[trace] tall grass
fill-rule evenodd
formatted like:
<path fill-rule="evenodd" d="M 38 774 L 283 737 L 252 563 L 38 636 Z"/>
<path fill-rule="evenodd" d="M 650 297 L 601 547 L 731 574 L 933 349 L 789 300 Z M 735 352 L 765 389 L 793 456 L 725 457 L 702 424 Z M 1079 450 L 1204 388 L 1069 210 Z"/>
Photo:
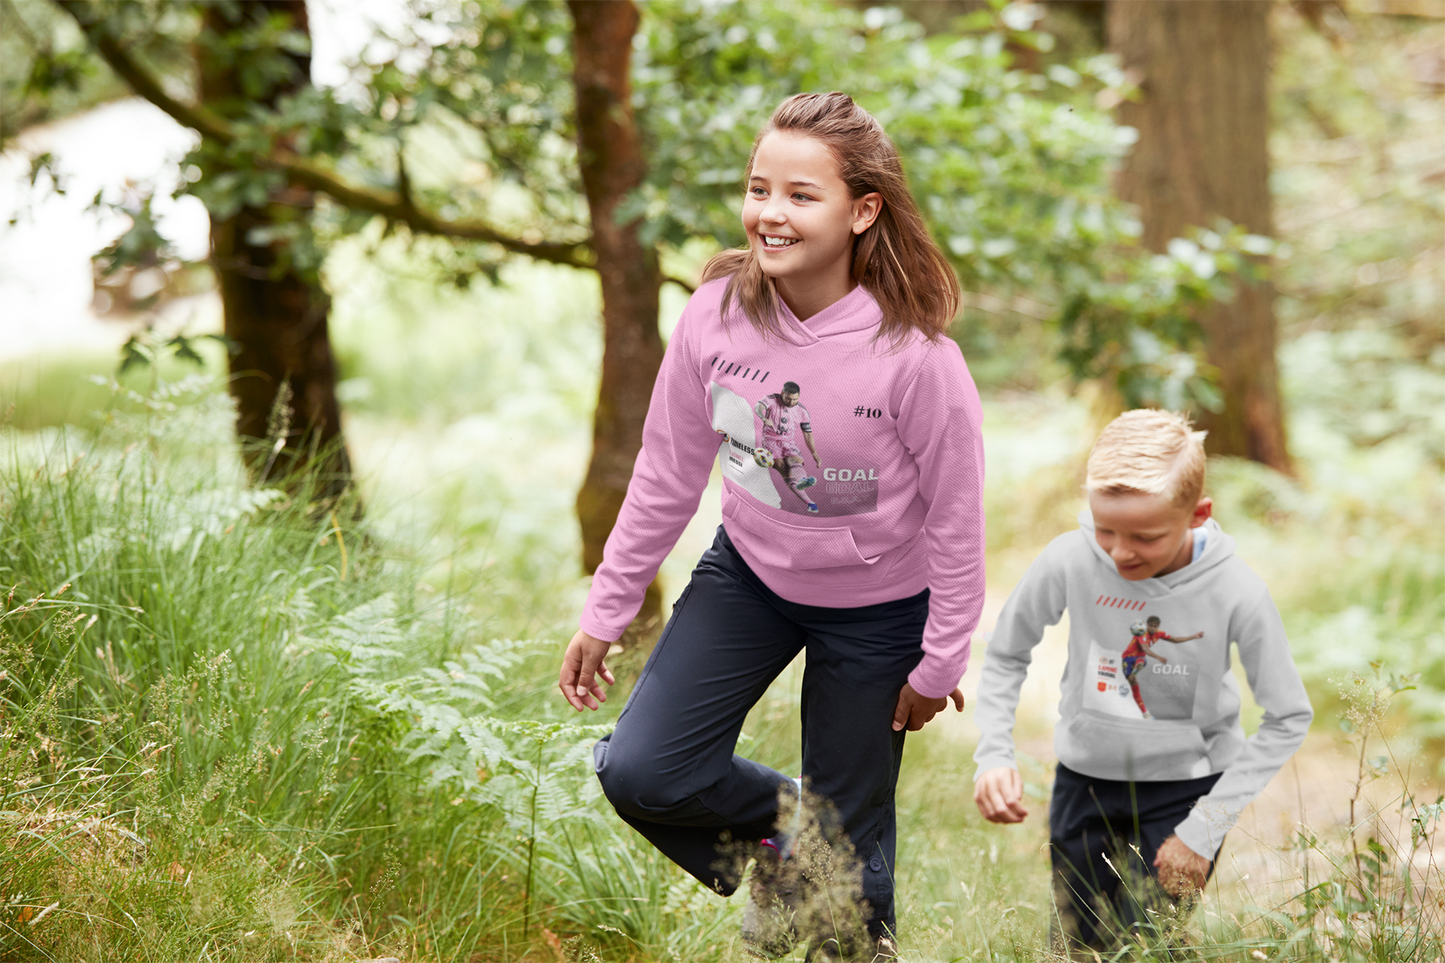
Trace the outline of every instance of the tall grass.
<path fill-rule="evenodd" d="M 0 618 L 1 842 L 7 855 L 0 887 L 0 955 L 40 959 L 325 958 L 376 947 L 461 958 L 530 938 L 522 917 L 534 894 L 513 868 L 522 864 L 505 787 L 566 768 L 574 784 L 572 760 L 477 752 L 450 770 L 406 739 L 429 730 L 399 708 L 404 691 L 435 696 L 436 677 L 460 694 L 465 717 L 519 719 L 548 706 L 508 673 L 536 679 L 541 660 L 526 643 L 486 642 L 463 607 L 418 589 L 417 571 L 428 561 L 406 545 L 380 537 L 343 506 L 319 516 L 280 490 L 246 488 L 228 444 L 228 408 L 204 382 L 162 388 L 175 413 L 116 419 L 94 435 L 66 429 L 32 436 L 13 434 L 0 477 L 0 571 L 8 595 Z M 498 681 L 511 681 L 505 698 L 488 695 Z M 475 579 L 466 586 L 487 599 L 487 587 Z"/>

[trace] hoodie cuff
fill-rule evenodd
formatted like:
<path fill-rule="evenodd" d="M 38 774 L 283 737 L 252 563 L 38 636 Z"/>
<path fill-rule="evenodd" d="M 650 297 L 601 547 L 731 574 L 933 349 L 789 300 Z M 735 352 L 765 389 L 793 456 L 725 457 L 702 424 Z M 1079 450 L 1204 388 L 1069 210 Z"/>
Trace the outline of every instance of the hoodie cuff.
<path fill-rule="evenodd" d="M 1206 800 L 1201 800 L 1188 817 L 1176 827 L 1175 833 L 1190 850 L 1209 861 L 1214 861 L 1223 842 L 1224 836 L 1233 825 L 1235 820 L 1220 813 L 1210 814 L 1200 810 L 1209 805 Z"/>
<path fill-rule="evenodd" d="M 951 667 L 938 665 L 939 660 L 928 655 L 910 672 L 907 681 L 917 693 L 927 698 L 946 698 L 957 688 L 966 668 L 967 653 L 965 649 L 965 659 L 963 667 L 955 669 Z M 947 682 L 950 677 L 953 681 Z"/>
<path fill-rule="evenodd" d="M 630 621 L 619 628 L 605 623 L 598 619 L 589 611 L 584 611 L 579 621 L 579 626 L 583 631 L 597 639 L 610 642 L 616 642 L 622 635 Z"/>
<path fill-rule="evenodd" d="M 1014 757 L 1010 755 L 997 754 L 975 759 L 976 769 L 974 777 L 975 783 L 984 772 L 998 768 L 1009 768 L 1018 771 L 1018 766 Z"/>

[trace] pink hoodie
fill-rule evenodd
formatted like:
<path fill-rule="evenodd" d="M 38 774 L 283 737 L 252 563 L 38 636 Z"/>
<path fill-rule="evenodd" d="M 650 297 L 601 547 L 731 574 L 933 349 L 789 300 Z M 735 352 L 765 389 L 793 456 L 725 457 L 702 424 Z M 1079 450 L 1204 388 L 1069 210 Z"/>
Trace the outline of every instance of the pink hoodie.
<path fill-rule="evenodd" d="M 637 613 L 646 587 L 698 507 L 715 459 L 722 463 L 724 528 L 742 557 L 769 588 L 791 602 L 828 607 L 855 607 L 904 598 L 931 588 L 922 660 L 908 677 L 914 689 L 928 698 L 946 696 L 964 674 L 984 597 L 983 447 L 979 396 L 955 341 L 911 335 L 900 348 L 874 338 L 882 311 L 862 286 L 803 323 L 780 303 L 786 339 L 766 338 L 739 316 L 722 325 L 719 309 L 726 279 L 706 283 L 692 296 L 670 341 L 654 390 L 631 483 L 588 597 L 580 627 L 595 637 L 614 641 Z M 770 456 L 797 452 L 804 462 L 789 486 L 786 465 L 767 466 Z M 797 385 L 801 402 L 791 409 L 780 405 L 785 383 Z"/>

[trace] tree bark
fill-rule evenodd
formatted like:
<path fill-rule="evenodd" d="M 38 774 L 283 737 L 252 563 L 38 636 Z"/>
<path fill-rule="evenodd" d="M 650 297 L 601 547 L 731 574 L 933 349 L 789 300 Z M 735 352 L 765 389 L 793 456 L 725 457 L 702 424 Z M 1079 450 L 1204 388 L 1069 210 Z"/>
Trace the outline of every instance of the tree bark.
<path fill-rule="evenodd" d="M 297 263 L 285 239 L 265 237 L 266 230 L 304 219 L 315 203 L 313 191 L 293 184 L 278 190 L 265 206 L 244 206 L 230 216 L 211 215 L 212 260 L 223 306 L 225 334 L 235 347 L 229 363 L 230 391 L 237 408 L 236 427 L 249 471 L 258 482 L 278 478 L 301 486 L 306 472 L 312 476 L 309 494 L 326 499 L 340 495 L 350 485 L 351 469 L 335 393 L 336 368 L 328 333 L 330 299 L 321 287 L 315 268 Z M 305 0 L 264 0 L 242 4 L 208 4 L 203 7 L 203 24 L 233 56 L 198 50 L 202 105 L 224 119 L 240 116 L 252 102 L 270 106 L 309 83 L 310 55 L 263 50 L 257 56 L 283 56 L 291 61 L 292 73 L 258 97 L 243 87 L 243 74 L 247 68 L 245 45 L 227 46 L 223 39 L 259 25 L 265 18 L 279 14 L 289 17 L 293 29 L 310 35 Z M 203 175 L 210 177 L 229 169 L 217 163 Z"/>
<path fill-rule="evenodd" d="M 643 423 L 664 350 L 657 324 L 662 276 L 655 249 L 642 243 L 639 234 L 641 218 L 618 224 L 615 212 L 626 195 L 641 185 L 645 172 L 643 146 L 631 103 L 630 54 L 641 16 L 632 0 L 568 0 L 574 23 L 574 74 L 580 169 L 590 214 L 592 243 L 602 287 L 604 343 L 600 390 L 595 416 L 592 457 L 575 505 L 582 531 L 584 568 L 590 575 L 602 561 L 603 548 L 620 510 L 641 444 Z M 656 580 L 649 588 L 635 626 L 655 624 L 661 611 L 661 588 Z"/>
<path fill-rule="evenodd" d="M 1263 236 L 1273 234 L 1268 149 L 1269 0 L 1190 0 L 1186 2 L 1114 1 L 1107 5 L 1108 44 L 1121 58 L 1123 67 L 1141 75 L 1141 100 L 1120 105 L 1118 121 L 1139 130 L 1138 142 L 1117 176 L 1118 195 L 1139 206 L 1146 246 L 1157 251 L 1192 227 L 1212 228 L 1220 216 Z M 1233 301 L 1208 307 L 1199 314 L 1208 362 L 1218 370 L 1225 405 L 1221 413 L 1202 412 L 1197 422 L 1209 432 L 1205 447 L 1212 453 L 1247 457 L 1284 472 L 1290 471 L 1276 361 L 1277 327 L 1273 311 L 1273 288 L 1266 282 L 1240 282 Z"/>

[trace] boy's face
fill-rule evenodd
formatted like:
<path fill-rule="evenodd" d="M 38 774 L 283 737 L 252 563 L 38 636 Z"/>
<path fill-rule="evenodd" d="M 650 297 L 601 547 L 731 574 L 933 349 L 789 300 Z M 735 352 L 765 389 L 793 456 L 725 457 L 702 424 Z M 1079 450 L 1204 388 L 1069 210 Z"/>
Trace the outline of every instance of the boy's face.
<path fill-rule="evenodd" d="M 1184 567 L 1191 561 L 1193 546 L 1190 530 L 1204 524 L 1212 513 L 1212 500 L 1202 497 L 1194 507 L 1175 505 L 1162 496 L 1139 493 L 1117 494 L 1089 492 L 1089 501 L 1098 543 L 1110 556 L 1121 576 L 1134 582 L 1171 573 Z"/>

